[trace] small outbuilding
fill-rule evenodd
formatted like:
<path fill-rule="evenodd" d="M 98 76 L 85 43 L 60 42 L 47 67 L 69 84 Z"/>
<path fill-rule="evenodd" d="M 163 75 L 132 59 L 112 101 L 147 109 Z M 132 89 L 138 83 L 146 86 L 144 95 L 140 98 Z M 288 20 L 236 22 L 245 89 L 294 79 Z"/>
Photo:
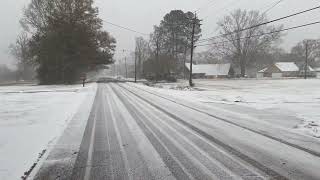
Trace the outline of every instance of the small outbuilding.
<path fill-rule="evenodd" d="M 262 78 L 266 77 L 265 74 L 265 73 L 268 68 L 265 68 L 263 69 L 259 71 L 258 70 L 257 77 L 258 78 Z"/>
<path fill-rule="evenodd" d="M 282 78 L 283 77 L 298 77 L 300 71 L 298 66 L 293 62 L 277 62 L 264 69 L 258 72 L 260 73 L 259 77 L 261 77 L 262 72 L 263 73 L 263 77 Z"/>
<path fill-rule="evenodd" d="M 197 65 L 193 64 L 193 78 L 198 79 L 207 79 L 222 78 L 226 78 L 234 76 L 234 71 L 230 63 L 227 64 L 199 64 Z M 186 63 L 185 66 L 188 72 L 190 72 L 190 63 Z"/>
<path fill-rule="evenodd" d="M 320 79 L 320 68 L 315 68 L 316 76 L 316 77 Z"/>

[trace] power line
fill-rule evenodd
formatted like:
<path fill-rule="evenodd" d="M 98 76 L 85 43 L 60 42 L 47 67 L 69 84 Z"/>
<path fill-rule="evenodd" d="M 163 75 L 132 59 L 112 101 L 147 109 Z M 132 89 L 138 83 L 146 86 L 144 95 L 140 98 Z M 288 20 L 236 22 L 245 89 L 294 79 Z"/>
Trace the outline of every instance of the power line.
<path fill-rule="evenodd" d="M 233 5 L 237 2 L 239 2 L 239 0 L 234 0 L 230 2 L 225 6 L 223 6 L 223 7 L 218 9 L 215 13 L 215 14 L 219 14 L 219 13 L 228 8 L 232 5 Z M 203 20 L 207 19 L 210 15 L 208 15 L 204 17 Z"/>
<path fill-rule="evenodd" d="M 220 35 L 209 38 L 203 39 L 198 41 L 203 42 L 215 39 L 219 37 L 230 35 L 247 30 L 251 29 L 264 25 L 268 24 L 285 19 L 302 14 L 308 12 L 315 10 L 320 8 L 320 6 L 318 6 L 316 7 L 299 12 L 289 15 L 279 18 L 269 21 L 255 25 L 239 30 L 237 30 L 233 32 Z"/>
<path fill-rule="evenodd" d="M 133 32 L 139 34 L 143 35 L 148 36 L 149 34 L 137 31 L 130 28 L 115 24 L 107 21 L 103 20 L 105 23 L 109 24 L 122 29 Z"/>
<path fill-rule="evenodd" d="M 208 4 L 207 2 L 205 6 L 201 7 L 194 11 L 197 13 L 202 10 L 206 8 L 209 8 L 211 5 L 212 4 L 214 3 L 212 2 L 216 3 L 216 1 L 214 0 L 209 0 Z"/>
<path fill-rule="evenodd" d="M 273 6 L 271 7 L 262 13 L 265 14 L 269 11 L 275 7 L 279 4 L 281 4 L 279 3 L 285 0 L 280 0 L 280 2 L 278 0 L 275 5 L 274 3 L 276 2 L 274 2 L 271 4 L 267 5 L 267 7 L 263 8 L 259 8 L 261 9 L 258 11 L 262 11 L 264 9 L 269 7 L 269 6 Z M 239 2 L 239 0 L 234 0 L 236 1 L 232 1 L 230 4 L 229 6 L 229 4 L 225 7 L 224 8 L 224 9 L 228 7 L 230 7 L 230 5 L 234 5 L 236 3 L 234 2 Z M 209 15 L 204 18 L 202 19 L 205 19 L 209 17 Z M 209 33 L 211 34 L 215 32 L 214 30 L 213 32 Z M 223 10 L 222 8 L 221 10 Z"/>
<path fill-rule="evenodd" d="M 280 0 L 278 1 L 269 8 L 262 13 L 265 14 L 269 12 L 271 10 L 277 6 L 282 2 L 285 0 Z"/>
<path fill-rule="evenodd" d="M 234 40 L 238 40 L 249 39 L 255 37 L 260 37 L 266 35 L 282 32 L 291 30 L 300 28 L 309 26 L 317 24 L 320 24 L 320 21 L 315 22 L 311 23 L 310 23 L 297 26 L 284 29 L 270 32 L 266 33 L 259 34 L 246 37 L 236 39 Z M 220 41 L 222 42 L 217 42 L 206 44 L 195 45 L 198 47 L 203 46 L 208 46 L 212 45 L 226 43 L 231 41 Z"/>

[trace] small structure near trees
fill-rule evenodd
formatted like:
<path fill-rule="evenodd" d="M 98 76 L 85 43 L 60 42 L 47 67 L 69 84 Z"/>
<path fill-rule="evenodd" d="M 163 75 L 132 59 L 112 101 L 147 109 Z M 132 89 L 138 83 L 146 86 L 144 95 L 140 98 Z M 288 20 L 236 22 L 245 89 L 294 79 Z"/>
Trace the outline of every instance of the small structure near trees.
<path fill-rule="evenodd" d="M 320 68 L 315 68 L 316 73 L 316 77 L 320 79 Z"/>
<path fill-rule="evenodd" d="M 299 77 L 304 77 L 306 73 L 306 75 L 308 76 L 306 77 L 311 77 L 313 78 L 317 76 L 315 69 L 314 69 L 310 66 L 307 67 L 307 72 L 306 72 L 305 67 L 305 65 L 301 65 L 300 67 L 299 65 L 300 70 L 299 75 Z"/>

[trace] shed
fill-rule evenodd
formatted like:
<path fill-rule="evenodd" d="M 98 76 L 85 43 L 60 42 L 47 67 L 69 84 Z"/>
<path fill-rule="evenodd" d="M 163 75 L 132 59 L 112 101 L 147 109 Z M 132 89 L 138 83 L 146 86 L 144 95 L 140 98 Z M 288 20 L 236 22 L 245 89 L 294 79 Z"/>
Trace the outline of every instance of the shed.
<path fill-rule="evenodd" d="M 265 68 L 263 69 L 259 71 L 258 70 L 257 77 L 258 78 L 264 78 L 265 76 L 265 72 L 266 72 L 268 68 Z"/>
<path fill-rule="evenodd" d="M 193 64 L 193 78 L 205 78 L 209 79 L 216 78 L 226 78 L 234 75 L 234 72 L 232 67 L 231 64 L 227 63 L 229 64 L 201 64 L 197 65 Z M 190 72 L 190 63 L 186 63 L 185 65 L 187 70 Z"/>

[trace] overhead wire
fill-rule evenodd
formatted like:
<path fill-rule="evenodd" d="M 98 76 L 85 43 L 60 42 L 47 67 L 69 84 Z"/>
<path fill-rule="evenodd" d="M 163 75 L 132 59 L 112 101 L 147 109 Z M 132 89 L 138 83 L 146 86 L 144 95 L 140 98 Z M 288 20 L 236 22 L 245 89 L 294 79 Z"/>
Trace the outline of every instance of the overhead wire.
<path fill-rule="evenodd" d="M 279 3 L 279 0 L 276 1 L 278 2 L 271 2 L 273 3 L 269 5 L 268 3 L 267 7 L 268 9 L 266 11 L 265 10 L 263 14 L 265 14 L 269 11 L 271 10 L 283 1 L 285 0 L 280 0 L 280 1 Z M 230 4 L 229 4 L 223 8 L 219 9 L 221 10 L 226 9 L 228 7 L 230 7 L 230 5 L 234 5 L 235 3 L 240 2 L 239 0 L 235 0 L 235 1 L 230 2 Z M 202 19 L 205 19 L 209 17 L 209 15 L 208 15 L 204 18 Z M 215 31 L 212 32 L 207 35 L 214 33 Z M 262 7 L 261 10 L 263 9 Z M 219 10 L 218 13 L 220 12 Z M 272 7 L 269 7 L 270 6 Z"/>
<path fill-rule="evenodd" d="M 285 0 L 280 0 L 278 1 L 270 7 L 263 12 L 263 14 L 266 14 L 267 13 L 277 6 Z"/>
<path fill-rule="evenodd" d="M 297 26 L 292 27 L 279 30 L 275 31 L 273 31 L 265 33 L 253 35 L 241 38 L 235 39 L 233 40 L 238 40 L 249 39 L 255 37 L 263 37 L 261 36 L 277 33 L 291 30 L 298 29 L 303 27 L 312 26 L 310 25 L 320 24 L 320 21 L 316 21 L 316 22 L 309 23 Z M 226 41 L 215 42 L 206 44 L 202 44 L 196 45 L 197 47 L 200 46 L 208 46 L 212 45 L 225 43 L 229 42 L 231 42 L 226 40 Z"/>
<path fill-rule="evenodd" d="M 257 24 L 249 27 L 238 30 L 228 33 L 216 36 L 215 36 L 208 38 L 199 40 L 199 42 L 203 42 L 208 41 L 215 39 L 219 37 L 230 35 L 244 31 L 248 30 L 261 26 L 275 22 L 292 17 L 302 14 L 318 9 L 320 9 L 320 6 L 319 6 L 312 8 L 302 11 L 292 14 L 282 17 L 272 20 L 262 23 Z"/>
<path fill-rule="evenodd" d="M 125 30 L 130 31 L 134 33 L 140 34 L 141 35 L 148 36 L 149 34 L 137 31 L 138 30 L 134 30 L 130 28 L 116 24 L 108 21 L 103 20 L 103 22 L 104 22 L 111 25 Z"/>

